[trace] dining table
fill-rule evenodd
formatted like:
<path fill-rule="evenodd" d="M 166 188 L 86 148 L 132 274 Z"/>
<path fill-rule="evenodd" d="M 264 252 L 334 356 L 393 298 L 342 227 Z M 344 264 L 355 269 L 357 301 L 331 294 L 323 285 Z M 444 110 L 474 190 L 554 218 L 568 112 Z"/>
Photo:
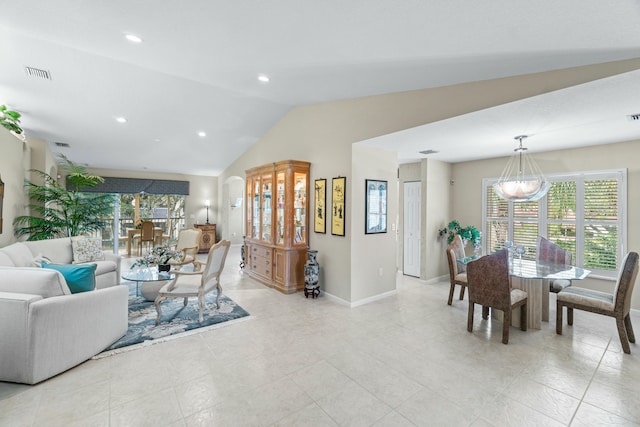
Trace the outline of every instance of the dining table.
<path fill-rule="evenodd" d="M 509 268 L 512 288 L 516 288 L 527 292 L 527 327 L 533 329 L 541 329 L 542 321 L 549 321 L 549 281 L 560 279 L 569 280 L 581 280 L 587 277 L 592 271 L 577 266 L 532 259 L 521 258 L 510 254 L 509 259 Z M 520 327 L 520 308 L 516 308 L 512 316 L 512 326 Z M 461 264 L 467 264 L 478 258 L 476 255 L 457 260 Z M 492 309 L 492 316 L 501 320 L 503 314 Z"/>
<path fill-rule="evenodd" d="M 510 272 L 512 280 L 512 287 L 520 289 L 527 292 L 527 328 L 541 329 L 541 321 L 549 321 L 549 281 L 560 279 L 569 280 L 581 280 L 587 277 L 592 271 L 576 266 L 539 260 L 523 259 L 513 256 L 510 261 Z M 512 325 L 520 327 L 520 318 L 519 313 L 512 314 Z"/>
<path fill-rule="evenodd" d="M 127 255 L 131 255 L 131 249 L 133 237 L 141 233 L 141 229 L 137 228 L 128 228 L 127 231 L 126 245 Z M 163 229 L 158 227 L 154 227 L 154 246 L 162 244 L 163 236 Z"/>

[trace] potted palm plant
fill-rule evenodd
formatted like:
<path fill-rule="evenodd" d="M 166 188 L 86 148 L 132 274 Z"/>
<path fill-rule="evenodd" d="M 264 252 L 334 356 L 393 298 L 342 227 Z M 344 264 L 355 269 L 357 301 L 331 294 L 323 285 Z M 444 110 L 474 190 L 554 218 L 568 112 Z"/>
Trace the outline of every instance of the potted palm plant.
<path fill-rule="evenodd" d="M 66 187 L 58 183 L 57 179 L 42 171 L 31 170 L 42 179 L 43 184 L 38 184 L 27 180 L 25 184 L 30 201 L 29 207 L 31 215 L 18 216 L 14 220 L 15 236 L 28 236 L 28 240 L 41 240 L 62 237 L 69 237 L 92 232 L 102 229 L 106 224 L 104 218 L 112 212 L 115 200 L 112 194 L 90 193 L 80 191 L 88 187 L 94 187 L 105 180 L 101 177 L 87 173 L 86 168 L 75 164 L 63 155 L 58 155 L 62 168 L 68 172 Z"/>

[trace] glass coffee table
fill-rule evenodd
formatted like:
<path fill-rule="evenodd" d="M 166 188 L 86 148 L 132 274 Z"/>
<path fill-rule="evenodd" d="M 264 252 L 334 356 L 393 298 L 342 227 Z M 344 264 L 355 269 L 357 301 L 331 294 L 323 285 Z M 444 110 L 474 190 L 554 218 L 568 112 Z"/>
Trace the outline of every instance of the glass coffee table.
<path fill-rule="evenodd" d="M 166 284 L 169 281 L 175 279 L 175 274 L 171 274 L 168 272 L 158 272 L 157 267 L 146 267 L 129 270 L 122 275 L 122 279 L 136 282 L 136 296 L 140 295 L 148 301 L 154 301 L 160 288 Z"/>

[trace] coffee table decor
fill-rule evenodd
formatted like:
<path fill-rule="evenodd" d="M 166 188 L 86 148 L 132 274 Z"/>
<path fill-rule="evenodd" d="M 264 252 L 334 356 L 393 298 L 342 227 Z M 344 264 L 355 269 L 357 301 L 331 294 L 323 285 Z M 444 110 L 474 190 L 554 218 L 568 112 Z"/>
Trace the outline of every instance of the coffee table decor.
<path fill-rule="evenodd" d="M 138 267 L 147 267 L 157 265 L 159 271 L 170 271 L 170 267 L 169 260 L 181 261 L 183 256 L 183 252 L 172 249 L 165 245 L 157 245 L 148 254 L 143 257 L 138 259 L 131 265 L 131 269 Z"/>
<path fill-rule="evenodd" d="M 220 296 L 220 308 L 216 310 L 216 292 L 212 292 L 206 295 L 205 302 L 204 319 L 202 323 L 198 321 L 199 314 L 197 304 L 189 304 L 185 307 L 182 300 L 168 300 L 163 303 L 163 314 L 162 323 L 156 327 L 155 322 L 157 314 L 153 301 L 148 301 L 136 295 L 136 283 L 128 283 L 120 286 L 129 285 L 129 326 L 126 334 L 115 343 L 93 358 L 100 358 L 181 337 L 232 324 L 235 321 L 248 320 L 249 313 L 225 295 Z"/>

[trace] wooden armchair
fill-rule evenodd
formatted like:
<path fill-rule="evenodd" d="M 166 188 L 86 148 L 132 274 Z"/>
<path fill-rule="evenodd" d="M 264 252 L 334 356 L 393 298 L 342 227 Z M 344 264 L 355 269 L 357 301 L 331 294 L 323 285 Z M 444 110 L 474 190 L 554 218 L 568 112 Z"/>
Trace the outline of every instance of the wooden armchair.
<path fill-rule="evenodd" d="M 502 343 L 508 344 L 512 312 L 516 307 L 521 307 L 521 327 L 522 331 L 527 331 L 527 293 L 519 289 L 511 289 L 508 260 L 508 252 L 504 249 L 493 254 L 481 257 L 467 264 L 467 272 L 469 295 L 469 303 L 467 328 L 468 332 L 473 332 L 474 304 L 479 304 L 483 306 L 483 319 L 488 319 L 489 308 L 501 310 L 503 315 Z"/>
<path fill-rule="evenodd" d="M 624 353 L 630 354 L 630 347 L 629 342 L 636 343 L 630 317 L 631 296 L 638 272 L 638 253 L 630 252 L 624 257 L 613 294 L 606 293 L 585 288 L 569 287 L 562 290 L 557 294 L 556 333 L 562 335 L 563 307 L 567 307 L 567 325 L 573 325 L 573 310 L 577 309 L 604 315 L 615 318 L 620 340 Z"/>
<path fill-rule="evenodd" d="M 209 252 L 207 262 L 203 267 L 197 271 L 171 271 L 176 277 L 161 288 L 155 300 L 155 305 L 157 313 L 156 325 L 160 323 L 162 313 L 161 311 L 162 301 L 168 298 L 184 298 L 184 306 L 186 306 L 189 298 L 197 298 L 199 309 L 199 321 L 202 322 L 204 318 L 203 313 L 205 304 L 204 299 L 206 294 L 214 290 L 217 290 L 216 301 L 216 308 L 220 307 L 219 300 L 222 293 L 222 288 L 220 282 L 220 275 L 224 267 L 225 262 L 231 243 L 227 240 L 223 240 L 214 245 Z"/>
<path fill-rule="evenodd" d="M 168 263 L 174 268 L 189 264 L 194 262 L 199 249 L 199 244 L 202 233 L 202 229 L 192 228 L 184 228 L 179 231 L 178 238 L 175 247 L 176 250 L 181 251 L 183 255 L 181 261 L 171 260 Z"/>

